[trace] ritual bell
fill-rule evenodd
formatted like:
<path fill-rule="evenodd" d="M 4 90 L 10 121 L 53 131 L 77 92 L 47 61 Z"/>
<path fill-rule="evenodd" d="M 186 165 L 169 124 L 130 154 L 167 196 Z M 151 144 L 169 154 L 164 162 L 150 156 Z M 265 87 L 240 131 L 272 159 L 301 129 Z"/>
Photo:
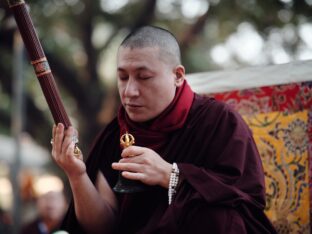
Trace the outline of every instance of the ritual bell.
<path fill-rule="evenodd" d="M 115 192 L 122 193 L 132 193 L 141 192 L 145 190 L 146 190 L 147 186 L 141 182 L 136 180 L 129 180 L 122 176 L 122 172 L 120 170 L 118 180 L 116 184 L 113 189 Z M 123 149 L 135 144 L 135 139 L 132 135 L 127 132 L 121 136 L 120 139 L 120 145 L 121 145 Z"/>

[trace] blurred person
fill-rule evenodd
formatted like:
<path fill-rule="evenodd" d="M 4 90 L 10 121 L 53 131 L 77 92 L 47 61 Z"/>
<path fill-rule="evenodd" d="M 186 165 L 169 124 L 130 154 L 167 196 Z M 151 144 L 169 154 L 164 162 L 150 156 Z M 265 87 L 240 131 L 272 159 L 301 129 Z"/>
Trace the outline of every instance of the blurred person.
<path fill-rule="evenodd" d="M 64 195 L 62 191 L 49 191 L 38 196 L 36 203 L 36 207 L 38 212 L 38 215 L 36 219 L 24 225 L 21 230 L 21 234 L 50 234 L 55 231 L 59 230 L 60 225 L 65 213 L 67 206 L 66 200 Z"/>
<path fill-rule="evenodd" d="M 88 233 L 121 233 L 125 234 L 138 233 L 211 233 L 216 234 L 277 233 L 264 213 L 265 199 L 264 173 L 259 155 L 250 130 L 239 114 L 226 105 L 213 99 L 195 94 L 186 82 L 185 69 L 181 64 L 180 49 L 175 37 L 168 31 L 157 27 L 146 26 L 138 29 L 128 35 L 120 45 L 117 55 L 117 79 L 120 98 L 122 103 L 117 116 L 97 138 L 86 162 L 83 161 L 82 153 L 74 149 L 78 132 L 72 126 L 65 130 L 63 124 L 57 124 L 52 131 L 52 156 L 56 163 L 63 169 L 69 180 L 73 196 L 73 200 L 63 223 L 64 229 L 73 234 Z M 133 181 L 138 181 L 146 186 L 144 191 L 132 193 L 118 193 L 113 190 L 119 178 L 119 171 L 123 177 Z M 125 148 L 120 146 L 120 139 L 122 144 L 128 141 Z"/>

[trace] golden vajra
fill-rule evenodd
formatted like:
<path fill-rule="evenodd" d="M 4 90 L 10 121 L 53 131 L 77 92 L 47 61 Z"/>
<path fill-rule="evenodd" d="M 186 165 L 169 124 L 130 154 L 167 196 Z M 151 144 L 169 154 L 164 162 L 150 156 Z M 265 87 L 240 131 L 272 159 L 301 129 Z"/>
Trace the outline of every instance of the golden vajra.
<path fill-rule="evenodd" d="M 78 144 L 75 144 L 74 149 L 74 156 L 79 157 L 81 153 L 81 151 L 77 145 Z"/>
<path fill-rule="evenodd" d="M 120 139 L 120 145 L 124 148 L 126 148 L 134 144 L 135 143 L 135 139 L 133 135 L 132 135 L 127 132 L 121 136 Z"/>

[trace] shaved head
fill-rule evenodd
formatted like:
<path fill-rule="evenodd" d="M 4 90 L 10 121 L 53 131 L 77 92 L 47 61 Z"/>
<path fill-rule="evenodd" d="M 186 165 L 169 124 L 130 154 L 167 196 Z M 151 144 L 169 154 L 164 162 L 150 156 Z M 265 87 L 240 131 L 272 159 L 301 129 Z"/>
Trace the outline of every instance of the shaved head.
<path fill-rule="evenodd" d="M 174 66 L 181 64 L 181 60 L 180 49 L 177 41 L 173 34 L 166 30 L 158 27 L 152 26 L 144 26 L 130 33 L 123 41 L 120 46 L 126 48 L 134 49 L 147 47 L 158 48 L 159 50 L 160 59 L 166 63 L 170 63 Z"/>

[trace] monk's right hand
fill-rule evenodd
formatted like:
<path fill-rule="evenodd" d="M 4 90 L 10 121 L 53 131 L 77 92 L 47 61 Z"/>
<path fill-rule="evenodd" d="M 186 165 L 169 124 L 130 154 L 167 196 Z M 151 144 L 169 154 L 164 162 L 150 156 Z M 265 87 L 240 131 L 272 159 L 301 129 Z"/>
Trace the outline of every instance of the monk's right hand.
<path fill-rule="evenodd" d="M 76 135 L 77 137 L 77 132 L 74 128 L 70 126 L 67 130 L 64 130 L 64 125 L 60 123 L 56 127 L 54 124 L 52 131 L 53 140 L 52 147 L 52 157 L 57 164 L 64 170 L 68 177 L 78 177 L 85 173 L 86 173 L 86 166 L 83 161 L 83 157 L 81 151 L 78 156 L 74 154 L 75 141 L 74 143 L 72 138 Z"/>

